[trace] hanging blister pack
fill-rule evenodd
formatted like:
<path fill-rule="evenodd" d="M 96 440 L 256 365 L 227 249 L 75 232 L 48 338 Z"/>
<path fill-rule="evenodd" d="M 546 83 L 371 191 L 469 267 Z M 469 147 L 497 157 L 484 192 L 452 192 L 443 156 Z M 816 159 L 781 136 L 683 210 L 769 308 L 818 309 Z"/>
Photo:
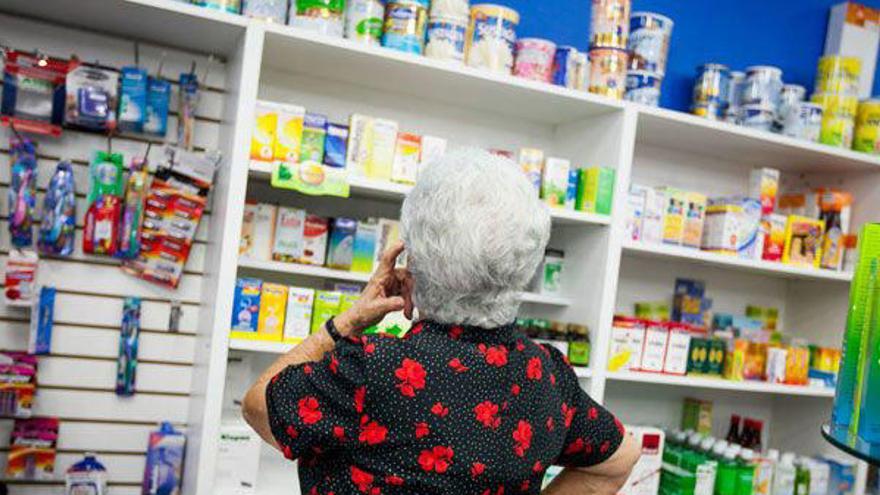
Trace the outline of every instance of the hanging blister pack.
<path fill-rule="evenodd" d="M 65 124 L 74 127 L 101 132 L 113 131 L 116 127 L 117 89 L 119 76 L 116 72 L 82 64 L 73 61 L 74 68 L 67 74 L 66 83 Z"/>
<path fill-rule="evenodd" d="M 187 151 L 191 151 L 194 144 L 195 116 L 196 109 L 199 99 L 200 91 L 198 79 L 194 72 L 180 74 L 179 84 L 178 115 L 177 146 Z"/>
<path fill-rule="evenodd" d="M 121 79 L 119 105 L 118 126 L 121 131 L 139 133 L 143 132 L 146 115 L 148 88 L 148 76 L 145 69 L 134 66 L 126 66 L 121 69 Z"/>
<path fill-rule="evenodd" d="M 123 184 L 123 154 L 100 151 L 96 151 L 89 170 L 90 176 L 90 191 L 87 199 L 89 206 L 86 213 L 83 238 L 83 251 L 88 254 L 114 255 L 118 247 L 118 232 L 119 222 L 122 206 Z"/>
<path fill-rule="evenodd" d="M 35 143 L 25 137 L 16 135 L 10 139 L 11 157 L 11 181 L 8 191 L 8 206 L 10 239 L 13 246 L 19 248 L 26 248 L 33 246 L 33 236 L 34 212 L 36 200 L 36 185 L 37 165 L 35 149 Z"/>
<path fill-rule="evenodd" d="M 141 249 L 140 238 L 143 218 L 144 204 L 147 191 L 148 176 L 146 158 L 134 158 L 130 164 L 119 228 L 119 239 L 116 257 L 126 259 L 132 259 L 137 257 Z"/>
<path fill-rule="evenodd" d="M 57 164 L 55 173 L 49 183 L 43 204 L 42 217 L 38 238 L 38 246 L 40 253 L 48 255 L 63 256 L 70 256 L 73 252 L 75 237 L 76 204 L 74 175 L 70 161 L 62 161 Z"/>
<path fill-rule="evenodd" d="M 54 287 L 41 287 L 39 291 L 39 296 L 36 300 L 31 312 L 29 334 L 28 353 L 35 355 L 45 355 L 51 353 L 51 342 L 54 318 L 54 309 L 56 290 Z"/>
<path fill-rule="evenodd" d="M 16 50 L 10 50 L 5 53 L 1 111 L 3 125 L 14 125 L 18 130 L 56 136 L 61 135 L 61 126 L 64 116 L 65 88 L 65 79 L 71 67 L 70 61 L 21 52 Z"/>
<path fill-rule="evenodd" d="M 141 299 L 137 297 L 127 297 L 124 301 L 123 313 L 117 362 L 116 394 L 122 396 L 130 396 L 135 394 L 135 388 L 140 325 Z"/>
<path fill-rule="evenodd" d="M 37 288 L 36 284 L 38 263 L 39 259 L 34 251 L 14 249 L 9 252 L 6 262 L 5 273 L 4 296 L 5 303 L 9 306 L 30 307 L 36 295 Z"/>
<path fill-rule="evenodd" d="M 158 78 L 149 77 L 148 84 L 146 106 L 146 115 L 143 130 L 144 133 L 164 138 L 167 130 L 167 123 L 170 104 L 171 86 L 169 82 Z"/>

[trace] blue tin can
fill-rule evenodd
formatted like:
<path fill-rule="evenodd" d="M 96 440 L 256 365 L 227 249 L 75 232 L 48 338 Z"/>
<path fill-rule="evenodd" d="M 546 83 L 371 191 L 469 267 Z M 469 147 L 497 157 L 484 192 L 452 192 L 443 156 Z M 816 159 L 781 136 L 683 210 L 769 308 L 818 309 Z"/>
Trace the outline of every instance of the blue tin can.
<path fill-rule="evenodd" d="M 409 0 L 400 0 L 386 4 L 384 31 L 382 45 L 389 48 L 409 53 L 422 54 L 424 49 L 427 25 L 427 8 L 423 2 Z"/>
<path fill-rule="evenodd" d="M 730 71 L 728 67 L 722 64 L 711 63 L 698 66 L 698 73 L 693 89 L 691 110 L 693 114 L 715 120 L 721 120 L 724 116 L 724 112 L 729 103 Z"/>
<path fill-rule="evenodd" d="M 632 70 L 627 72 L 625 100 L 631 101 L 650 106 L 658 106 L 662 81 L 662 75 L 648 71 L 636 71 Z"/>
<path fill-rule="evenodd" d="M 425 50 L 425 55 L 430 58 L 463 62 L 465 49 L 468 19 L 463 17 L 443 16 L 432 16 L 428 24 L 427 33 L 428 40 Z"/>
<path fill-rule="evenodd" d="M 741 92 L 741 101 L 742 105 L 758 105 L 768 108 L 777 109 L 779 105 L 783 86 L 781 69 L 771 66 L 754 66 L 746 68 L 746 77 Z"/>
<path fill-rule="evenodd" d="M 760 105 L 745 104 L 739 108 L 738 123 L 745 127 L 767 131 L 771 131 L 775 117 L 775 113 L 774 109 Z"/>
<path fill-rule="evenodd" d="M 665 73 L 670 41 L 674 23 L 670 18 L 656 13 L 648 12 L 633 12 L 630 17 L 630 31 L 627 47 L 630 52 L 629 69 L 637 71 L 648 71 L 657 73 L 662 77 Z"/>
<path fill-rule="evenodd" d="M 587 82 L 587 76 L 588 64 L 586 54 L 571 46 L 558 46 L 555 52 L 553 67 L 552 83 L 556 85 L 573 89 L 585 89 Z"/>

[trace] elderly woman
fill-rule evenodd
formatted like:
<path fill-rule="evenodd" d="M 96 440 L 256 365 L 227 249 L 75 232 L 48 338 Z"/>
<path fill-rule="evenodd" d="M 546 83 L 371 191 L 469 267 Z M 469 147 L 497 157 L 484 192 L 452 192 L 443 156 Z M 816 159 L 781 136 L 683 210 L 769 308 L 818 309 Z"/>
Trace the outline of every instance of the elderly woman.
<path fill-rule="evenodd" d="M 405 200 L 401 215 L 403 242 L 386 252 L 356 306 L 325 323 L 324 327 L 269 367 L 248 392 L 242 409 L 246 419 L 264 439 L 290 459 L 298 459 L 303 494 L 454 494 L 495 495 L 522 493 L 614 495 L 626 479 L 639 453 L 621 423 L 580 389 L 577 378 L 559 350 L 533 343 L 513 326 L 519 305 L 517 298 L 539 266 L 551 231 L 549 213 L 514 163 L 479 150 L 469 149 L 451 153 L 421 172 L 418 183 Z M 404 338 L 361 335 L 362 330 L 380 321 L 387 313 L 402 310 L 409 319 L 416 310 L 419 319 Z M 546 468 L 556 464 L 566 468 L 543 493 L 540 488 Z M 405 246 L 408 269 L 394 268 Z"/>

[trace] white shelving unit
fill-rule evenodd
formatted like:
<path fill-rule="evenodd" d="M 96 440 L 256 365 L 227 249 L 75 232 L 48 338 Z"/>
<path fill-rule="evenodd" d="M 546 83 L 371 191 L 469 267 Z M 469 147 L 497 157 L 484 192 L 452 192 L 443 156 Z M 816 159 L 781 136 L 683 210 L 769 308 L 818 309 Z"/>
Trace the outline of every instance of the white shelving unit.
<path fill-rule="evenodd" d="M 451 144 L 507 149 L 536 147 L 581 166 L 601 165 L 615 168 L 618 176 L 612 217 L 554 210 L 551 246 L 565 251 L 566 269 L 562 298 L 523 293 L 523 314 L 587 324 L 593 345 L 590 369 L 577 370 L 585 388 L 627 422 L 677 425 L 683 397 L 694 396 L 714 400 L 717 434 L 732 411 L 766 420 L 765 445 L 807 454 L 828 449 L 819 434 L 819 424 L 828 416 L 831 392 L 825 389 L 605 371 L 614 312 L 632 312 L 632 302 L 669 298 L 676 276 L 703 279 L 718 311 L 741 313 L 747 303 L 778 306 L 784 332 L 824 345 L 839 346 L 846 315 L 849 274 L 743 260 L 674 247 L 631 244 L 623 242 L 625 194 L 630 183 L 668 185 L 713 195 L 745 193 L 749 171 L 756 166 L 780 168 L 788 177 L 810 185 L 834 185 L 854 192 L 853 226 L 876 219 L 880 204 L 880 158 L 718 123 L 675 112 L 614 101 L 589 94 L 326 37 L 166 0 L 5 0 L 0 11 L 125 37 L 133 32 L 143 40 L 225 57 L 226 81 L 218 144 L 226 157 L 215 191 L 201 283 L 202 310 L 197 323 L 187 430 L 189 435 L 185 487 L 187 494 L 210 495 L 216 474 L 216 444 L 221 421 L 237 414 L 234 402 L 260 369 L 291 345 L 228 339 L 234 281 L 239 274 L 318 287 L 333 281 L 365 283 L 368 275 L 301 265 L 240 259 L 237 252 L 245 198 L 302 207 L 323 215 L 396 217 L 409 186 L 352 179 L 352 198 L 312 198 L 268 186 L 269 165 L 249 162 L 248 147 L 256 99 L 299 104 L 341 123 L 355 112 L 396 119 L 404 130 L 447 137 Z M 296 493 L 295 470 L 264 456 L 259 494 Z"/>

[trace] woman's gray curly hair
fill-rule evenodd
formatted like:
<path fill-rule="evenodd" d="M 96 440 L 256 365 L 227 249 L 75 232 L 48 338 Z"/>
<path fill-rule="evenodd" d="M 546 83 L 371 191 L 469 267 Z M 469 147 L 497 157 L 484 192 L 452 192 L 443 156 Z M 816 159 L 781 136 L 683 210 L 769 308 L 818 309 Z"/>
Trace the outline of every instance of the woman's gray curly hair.
<path fill-rule="evenodd" d="M 550 234 L 551 221 L 547 207 L 540 201 L 533 187 L 517 165 L 509 160 L 476 148 L 463 148 L 451 152 L 420 170 L 418 182 L 403 203 L 401 217 L 402 236 L 406 247 L 408 266 L 415 280 L 414 301 L 421 317 L 442 323 L 461 324 L 490 328 L 514 322 L 520 304 L 518 295 L 526 286 L 542 260 Z"/>

